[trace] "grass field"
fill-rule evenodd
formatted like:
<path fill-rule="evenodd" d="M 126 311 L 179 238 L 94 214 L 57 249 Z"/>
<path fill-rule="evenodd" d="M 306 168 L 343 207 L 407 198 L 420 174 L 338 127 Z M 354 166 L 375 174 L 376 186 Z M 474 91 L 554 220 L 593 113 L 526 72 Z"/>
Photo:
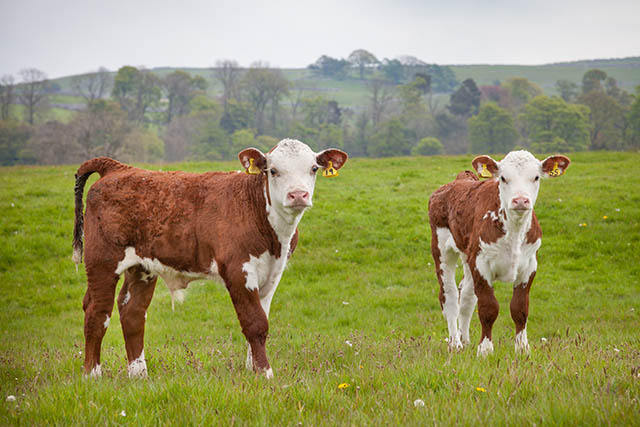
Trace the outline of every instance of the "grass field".
<path fill-rule="evenodd" d="M 458 171 L 470 168 L 471 156 L 350 160 L 335 180 L 318 179 L 313 209 L 306 213 L 300 226 L 301 240 L 272 303 L 267 351 L 276 377 L 271 381 L 244 370 L 246 345 L 226 290 L 219 284 L 200 282 L 192 284 L 183 303 L 172 312 L 168 289 L 160 282 L 148 314 L 145 351 L 150 377 L 146 380 L 128 380 L 124 345 L 116 309 L 102 347 L 103 379 L 86 379 L 82 376 L 84 271 L 77 272 L 71 260 L 74 167 L 0 167 L 0 425 L 67 424 L 135 424 L 398 425 L 465 424 L 640 425 L 640 153 L 596 153 L 570 154 L 573 163 L 564 177 L 543 181 L 536 209 L 544 234 L 536 280 L 532 289 L 528 333 L 532 351 L 530 357 L 514 355 L 513 326 L 509 313 L 510 284 L 497 283 L 495 291 L 502 309 L 494 328 L 495 354 L 483 360 L 475 357 L 480 327 L 476 316 L 472 321 L 472 346 L 457 354 L 447 352 L 447 328 L 437 300 L 438 288 L 429 251 L 427 200 L 433 189 L 453 179 Z M 237 163 L 191 163 L 163 167 L 196 171 L 238 169 Z M 413 406 L 417 398 L 426 405 Z"/>

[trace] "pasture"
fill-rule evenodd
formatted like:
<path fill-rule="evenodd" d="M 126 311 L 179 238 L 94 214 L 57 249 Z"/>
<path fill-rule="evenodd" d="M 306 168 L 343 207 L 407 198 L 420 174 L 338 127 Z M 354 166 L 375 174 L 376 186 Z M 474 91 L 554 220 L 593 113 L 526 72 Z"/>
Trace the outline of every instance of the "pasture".
<path fill-rule="evenodd" d="M 267 350 L 275 376 L 271 381 L 244 370 L 246 345 L 226 289 L 220 284 L 199 281 L 190 286 L 185 301 L 172 311 L 168 289 L 159 281 L 148 315 L 145 342 L 149 379 L 128 380 L 124 345 L 116 308 L 102 347 L 102 380 L 83 379 L 83 297 L 86 285 L 83 265 L 77 273 L 71 257 L 74 167 L 0 167 L 0 425 L 65 424 L 223 424 L 314 425 L 539 424 L 640 424 L 640 153 L 591 152 L 569 155 L 573 162 L 565 176 L 543 181 L 535 209 L 544 232 L 537 276 L 532 289 L 528 328 L 531 356 L 514 355 L 514 326 L 508 311 L 512 285 L 499 282 L 494 288 L 502 309 L 494 327 L 495 353 L 484 360 L 476 357 L 480 328 L 476 315 L 471 324 L 472 346 L 459 353 L 447 352 L 447 328 L 438 303 L 438 287 L 429 250 L 427 200 L 432 191 L 469 166 L 473 156 L 372 159 L 351 159 L 335 179 L 318 179 L 312 208 L 300 224 L 300 241 L 272 302 Z M 195 171 L 240 169 L 238 162 L 170 164 L 162 168 Z"/>

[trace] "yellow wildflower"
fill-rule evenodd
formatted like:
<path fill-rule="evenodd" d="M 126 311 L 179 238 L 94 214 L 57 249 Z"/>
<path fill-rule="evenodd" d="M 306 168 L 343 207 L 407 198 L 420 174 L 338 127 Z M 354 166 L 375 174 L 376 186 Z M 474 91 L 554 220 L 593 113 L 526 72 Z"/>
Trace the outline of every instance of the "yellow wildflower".
<path fill-rule="evenodd" d="M 338 385 L 338 388 L 341 389 L 345 389 L 349 387 L 349 384 L 345 383 L 342 383 Z"/>
<path fill-rule="evenodd" d="M 606 215 L 604 215 L 603 218 L 605 220 L 609 217 Z"/>
<path fill-rule="evenodd" d="M 486 393 L 486 390 L 484 388 L 480 387 L 476 387 L 476 391 Z"/>

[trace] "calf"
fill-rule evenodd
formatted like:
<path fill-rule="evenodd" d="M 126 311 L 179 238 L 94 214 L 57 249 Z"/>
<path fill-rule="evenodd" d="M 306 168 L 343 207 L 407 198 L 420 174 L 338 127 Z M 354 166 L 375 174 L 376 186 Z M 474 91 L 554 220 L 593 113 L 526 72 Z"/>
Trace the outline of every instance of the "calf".
<path fill-rule="evenodd" d="M 147 370 L 143 348 L 144 329 L 147 309 L 151 301 L 158 276 L 163 278 L 173 296 L 179 297 L 191 281 L 201 279 L 221 279 L 228 290 L 243 332 L 248 342 L 247 368 L 273 376 L 266 354 L 265 345 L 267 336 L 269 308 L 287 261 L 297 242 L 297 226 L 307 208 L 311 207 L 317 171 L 323 167 L 325 176 L 334 176 L 347 160 L 347 153 L 331 148 L 315 154 L 305 143 L 285 138 L 266 155 L 251 147 L 239 153 L 239 158 L 247 173 L 229 172 L 190 173 L 148 171 L 125 165 L 108 158 L 96 158 L 81 165 L 76 175 L 75 198 L 74 262 L 82 262 L 83 228 L 85 241 L 84 259 L 88 285 L 84 300 L 85 374 L 99 377 L 101 343 L 111 316 L 118 279 L 124 272 L 125 278 L 117 301 L 128 360 L 128 376 L 146 376 Z M 96 171 L 102 177 L 88 190 L 86 214 L 83 218 L 83 190 L 88 177 Z"/>
<path fill-rule="evenodd" d="M 513 151 L 498 163 L 489 156 L 478 156 L 471 163 L 481 177 L 493 178 L 482 182 L 471 172 L 466 171 L 459 174 L 456 180 L 439 188 L 429 199 L 429 217 L 432 236 L 431 247 L 440 288 L 439 300 L 448 325 L 450 349 L 457 350 L 469 343 L 469 326 L 472 313 L 477 301 L 482 333 L 477 354 L 485 356 L 493 351 L 492 326 L 498 315 L 499 305 L 494 295 L 493 285 L 495 281 L 512 282 L 514 287 L 510 308 L 516 331 L 515 348 L 517 352 L 529 352 L 526 330 L 530 289 L 537 270 L 537 251 L 541 244 L 541 229 L 533 210 L 542 177 L 556 177 L 563 174 L 571 162 L 567 157 L 559 155 L 548 157 L 541 162 L 527 151 Z M 463 277 L 458 290 L 455 280 L 455 270 L 458 257 L 462 259 Z"/>

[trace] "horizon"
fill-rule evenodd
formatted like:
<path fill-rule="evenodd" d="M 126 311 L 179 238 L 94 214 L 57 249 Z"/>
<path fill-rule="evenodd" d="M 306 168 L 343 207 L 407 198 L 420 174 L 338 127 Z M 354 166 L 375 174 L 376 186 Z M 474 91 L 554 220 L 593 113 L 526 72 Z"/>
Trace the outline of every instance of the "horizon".
<path fill-rule="evenodd" d="M 634 20 L 640 13 L 640 2 L 629 0 L 613 0 L 605 4 L 594 0 L 570 0 L 558 4 L 551 0 L 543 0 L 534 4 L 522 1 L 497 0 L 489 8 L 469 0 L 459 0 L 442 4 L 431 1 L 403 0 L 391 5 L 381 0 L 326 1 L 321 4 L 288 0 L 268 5 L 255 0 L 243 0 L 234 3 L 188 0 L 178 4 L 166 0 L 127 2 L 116 0 L 107 4 L 93 0 L 80 4 L 42 0 L 25 0 L 0 5 L 5 23 L 0 29 L 0 37 L 7 42 L 0 45 L 0 75 L 17 73 L 23 68 L 37 68 L 53 79 L 95 71 L 101 66 L 113 71 L 126 64 L 151 68 L 211 68 L 217 60 L 232 59 L 245 68 L 258 61 L 264 61 L 274 68 L 293 69 L 305 68 L 323 54 L 336 58 L 345 58 L 355 49 L 367 49 L 380 60 L 405 55 L 414 56 L 429 64 L 450 65 L 507 65 L 536 66 L 602 59 L 634 57 L 640 55 L 636 42 L 640 37 L 640 28 Z"/>

